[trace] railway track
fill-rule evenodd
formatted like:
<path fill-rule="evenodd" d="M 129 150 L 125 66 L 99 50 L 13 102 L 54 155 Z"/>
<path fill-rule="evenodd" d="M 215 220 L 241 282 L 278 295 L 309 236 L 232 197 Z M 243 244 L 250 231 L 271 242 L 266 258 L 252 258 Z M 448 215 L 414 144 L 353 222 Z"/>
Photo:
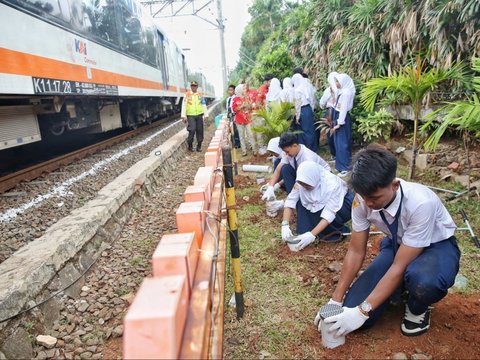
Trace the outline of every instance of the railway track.
<path fill-rule="evenodd" d="M 153 123 L 127 132 L 74 151 L 49 160 L 29 167 L 4 176 L 0 178 L 0 194 L 1 194 L 13 188 L 23 181 L 31 181 L 47 173 L 53 172 L 63 166 L 65 166 L 112 146 L 122 142 L 137 135 L 162 125 L 177 118 L 179 114 L 176 114 Z"/>

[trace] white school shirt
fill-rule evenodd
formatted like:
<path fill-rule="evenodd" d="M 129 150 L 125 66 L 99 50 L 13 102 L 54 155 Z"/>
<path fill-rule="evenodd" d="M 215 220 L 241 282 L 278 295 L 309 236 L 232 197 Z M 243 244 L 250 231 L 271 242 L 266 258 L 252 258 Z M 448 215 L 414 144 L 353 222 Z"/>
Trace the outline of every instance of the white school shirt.
<path fill-rule="evenodd" d="M 347 184 L 339 177 L 327 171 L 322 173 L 321 183 L 323 187 L 322 192 L 327 195 L 317 204 L 305 204 L 302 200 L 302 205 L 306 208 L 311 208 L 310 212 L 314 213 L 322 210 L 321 217 L 330 223 L 334 221 L 337 212 L 342 208 L 345 196 L 348 190 Z M 284 207 L 295 209 L 298 201 L 301 200 L 301 193 L 308 191 L 302 186 L 296 183 L 292 190 L 289 194 L 285 202 Z"/>
<path fill-rule="evenodd" d="M 332 97 L 330 88 L 329 87 L 325 89 L 321 98 L 319 102 L 320 108 L 324 109 L 327 108 L 333 108 L 335 105 L 334 98 Z"/>
<path fill-rule="evenodd" d="M 331 171 L 330 167 L 326 161 L 317 154 L 309 149 L 304 145 L 300 144 L 301 149 L 296 156 L 297 164 L 298 167 L 303 161 L 312 161 L 320 165 L 328 171 Z M 281 158 L 282 156 L 281 163 L 284 164 L 288 164 L 295 168 L 294 158 L 288 155 L 282 151 Z"/>
<path fill-rule="evenodd" d="M 456 226 L 452 218 L 438 196 L 431 190 L 423 185 L 409 182 L 399 179 L 401 184 L 404 196 L 403 198 L 397 236 L 399 244 L 403 243 L 408 246 L 416 248 L 422 248 L 449 238 L 455 233 Z M 388 236 L 393 237 L 387 225 L 383 221 L 380 215 L 380 211 L 384 211 L 385 217 L 390 224 L 393 222 L 400 203 L 401 196 L 401 192 L 399 187 L 394 201 L 385 210 L 373 210 L 367 207 L 362 197 L 357 194 L 352 207 L 352 226 L 354 231 L 358 232 L 366 230 L 372 224 Z"/>

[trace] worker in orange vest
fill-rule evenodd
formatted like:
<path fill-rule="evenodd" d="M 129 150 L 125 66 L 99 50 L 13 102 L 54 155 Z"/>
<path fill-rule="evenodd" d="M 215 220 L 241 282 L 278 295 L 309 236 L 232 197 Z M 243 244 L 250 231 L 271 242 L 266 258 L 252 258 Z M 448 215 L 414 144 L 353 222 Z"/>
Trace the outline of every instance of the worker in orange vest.
<path fill-rule="evenodd" d="M 189 151 L 193 152 L 193 141 L 196 134 L 197 145 L 196 151 L 200 153 L 204 135 L 204 126 L 203 122 L 208 118 L 207 112 L 206 101 L 202 93 L 198 92 L 198 84 L 195 80 L 190 83 L 191 91 L 187 91 L 182 103 L 181 118 L 187 125 L 188 136 L 187 141 Z"/>

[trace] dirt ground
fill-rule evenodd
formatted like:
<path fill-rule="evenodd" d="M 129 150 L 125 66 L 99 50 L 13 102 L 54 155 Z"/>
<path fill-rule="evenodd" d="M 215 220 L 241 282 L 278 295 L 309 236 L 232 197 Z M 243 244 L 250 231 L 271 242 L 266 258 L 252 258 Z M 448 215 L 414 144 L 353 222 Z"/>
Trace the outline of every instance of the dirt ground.
<path fill-rule="evenodd" d="M 296 333 L 295 336 L 302 340 L 302 346 L 306 341 L 315 348 L 315 353 L 318 357 L 328 359 L 380 359 L 397 357 L 403 352 L 410 359 L 476 359 L 480 357 L 480 345 L 478 341 L 480 330 L 480 296 L 478 292 L 468 295 L 451 291 L 444 299 L 433 306 L 431 328 L 424 335 L 416 337 L 406 337 L 401 334 L 400 326 L 404 311 L 404 305 L 390 306 L 375 325 L 370 329 L 355 332 L 347 336 L 346 344 L 335 349 L 325 349 L 322 345 L 320 335 L 313 324 L 314 312 L 309 320 L 299 318 L 298 321 L 309 322 L 301 333 Z M 340 243 L 332 244 L 321 243 L 322 251 L 317 247 L 312 246 L 299 253 L 292 252 L 285 246 L 275 246 L 267 249 L 268 255 L 278 259 L 279 266 L 273 271 L 285 272 L 292 270 L 286 265 L 293 261 L 300 261 L 302 265 L 301 272 L 297 276 L 307 290 L 316 279 L 321 279 L 321 286 L 317 297 L 329 298 L 334 289 L 340 272 L 331 270 L 328 265 L 336 262 L 341 263 L 348 247 L 349 238 Z M 227 314 L 226 319 L 225 350 L 226 358 L 235 358 L 239 356 L 235 346 L 246 346 L 241 355 L 251 358 L 279 358 L 277 353 L 261 351 L 256 342 L 247 338 L 241 339 L 231 331 L 236 329 L 228 323 L 237 321 Z M 249 188 L 253 191 L 247 196 L 237 196 L 237 203 L 241 213 L 243 206 L 255 204 L 264 206 L 259 193 L 252 190 L 260 187 L 255 180 L 255 173 L 235 176 L 235 187 L 240 190 Z M 281 350 L 282 357 L 307 358 L 305 351 L 293 347 Z M 376 254 L 381 237 L 377 236 L 370 241 L 366 263 L 367 265 Z M 250 321 L 253 315 L 243 321 L 242 327 L 248 326 L 250 333 L 258 333 L 260 337 L 267 329 L 256 328 L 256 323 Z M 249 217 L 250 224 L 265 223 L 265 212 Z M 265 157 L 240 159 L 240 163 L 266 164 Z M 256 266 L 255 260 L 246 259 L 244 254 L 242 261 L 242 267 Z M 278 227 L 281 220 L 281 212 L 276 217 L 271 219 L 271 227 Z M 251 312 L 262 311 L 262 307 L 253 306 L 246 310 Z M 264 270 L 260 264 L 260 271 Z"/>

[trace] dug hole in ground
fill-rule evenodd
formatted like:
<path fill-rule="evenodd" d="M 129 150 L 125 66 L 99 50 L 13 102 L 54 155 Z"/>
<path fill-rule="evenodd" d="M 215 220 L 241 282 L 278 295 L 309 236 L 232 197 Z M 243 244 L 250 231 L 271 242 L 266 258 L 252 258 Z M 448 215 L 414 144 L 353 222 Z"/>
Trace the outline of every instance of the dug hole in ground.
<path fill-rule="evenodd" d="M 401 334 L 400 326 L 404 313 L 404 304 L 389 307 L 374 327 L 347 335 L 345 344 L 334 349 L 323 348 L 320 334 L 312 322 L 319 308 L 328 301 L 339 279 L 341 266 L 350 240 L 348 236 L 343 242 L 330 244 L 326 243 L 313 244 L 300 252 L 291 252 L 281 238 L 280 234 L 282 211 L 275 217 L 266 216 L 266 204 L 261 199 L 260 184 L 257 184 L 257 176 L 264 175 L 267 182 L 271 175 L 240 171 L 243 164 L 271 165 L 266 155 L 262 156 L 239 158 L 239 175 L 235 176 L 235 181 L 241 262 L 246 310 L 243 318 L 238 321 L 234 307 L 225 305 L 224 358 L 304 358 L 349 359 L 353 358 L 376 359 L 477 359 L 480 353 L 480 346 L 477 340 L 480 329 L 480 293 L 478 279 L 480 252 L 474 248 L 468 233 L 456 233 L 462 253 L 460 273 L 468 278 L 468 286 L 461 289 L 450 289 L 449 294 L 434 306 L 430 328 L 424 335 L 416 337 L 406 337 Z M 479 210 L 478 200 L 471 199 L 462 203 L 446 204 L 458 227 L 464 226 L 456 207 L 464 207 L 471 212 L 470 218 Z M 381 236 L 371 236 L 368 245 L 368 250 L 362 271 L 376 255 Z M 227 304 L 233 291 L 233 280 L 229 271 L 225 297 Z M 423 179 L 417 177 L 416 182 L 436 184 L 433 178 Z M 406 165 L 399 166 L 399 177 L 406 178 Z M 283 192 L 276 199 L 284 199 L 287 195 Z"/>

